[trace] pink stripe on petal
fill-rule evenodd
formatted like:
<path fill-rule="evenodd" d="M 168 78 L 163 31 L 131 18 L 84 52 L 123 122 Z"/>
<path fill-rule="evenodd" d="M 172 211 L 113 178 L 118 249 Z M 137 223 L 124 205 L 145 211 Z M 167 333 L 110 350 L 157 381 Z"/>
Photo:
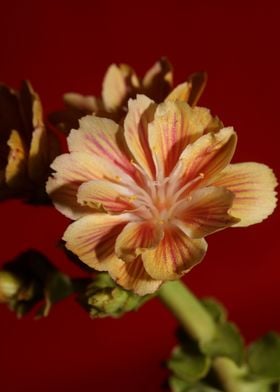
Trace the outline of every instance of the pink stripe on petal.
<path fill-rule="evenodd" d="M 149 147 L 147 134 L 148 130 L 148 124 L 152 121 L 155 108 L 154 102 L 144 95 L 138 95 L 136 100 L 129 99 L 128 108 L 129 110 L 124 122 L 124 131 L 125 139 L 132 156 L 135 160 L 144 170 L 150 178 L 154 177 L 155 170 L 151 152 Z"/>
<path fill-rule="evenodd" d="M 153 293 L 158 289 L 162 282 L 158 280 L 155 280 L 150 277 L 145 270 L 140 256 L 135 259 L 135 260 L 128 263 L 123 262 L 121 263 L 116 263 L 110 268 L 109 273 L 116 282 L 120 285 L 126 289 L 134 291 L 137 294 L 142 296 Z"/>
<path fill-rule="evenodd" d="M 216 133 L 209 133 L 201 137 L 193 143 L 188 145 L 183 152 L 178 163 L 171 174 L 171 181 L 177 182 L 182 188 L 182 186 L 200 176 L 202 177 L 198 184 L 206 183 L 210 183 L 211 178 L 215 176 L 228 165 L 235 151 L 236 143 L 237 138 L 233 128 L 224 128 Z"/>
<path fill-rule="evenodd" d="M 169 176 L 176 164 L 181 154 L 188 144 L 193 142 L 202 135 L 204 131 L 212 119 L 209 110 L 202 108 L 197 108 L 191 109 L 187 103 L 177 101 L 175 102 L 167 101 L 157 106 L 154 119 L 149 126 L 149 144 L 153 153 L 153 157 L 157 170 L 157 177 L 160 181 L 164 177 Z"/>
<path fill-rule="evenodd" d="M 116 239 L 123 228 L 131 218 L 130 214 L 114 215 L 110 215 L 103 213 L 94 213 L 83 217 L 70 225 L 65 232 L 63 238 L 66 242 L 66 247 L 80 258 L 85 263 L 91 267 L 101 271 L 106 271 L 117 259 L 114 249 Z"/>
<path fill-rule="evenodd" d="M 118 237 L 116 241 L 116 254 L 125 261 L 132 261 L 137 256 L 147 249 L 155 247 L 159 242 L 162 238 L 163 234 L 161 226 L 156 226 L 154 223 L 146 221 L 138 222 L 132 222 L 127 224 Z"/>
<path fill-rule="evenodd" d="M 191 239 L 177 227 L 173 226 L 165 227 L 163 238 L 155 249 L 148 250 L 142 254 L 142 256 L 144 267 L 149 275 L 155 279 L 162 280 L 172 280 L 178 278 L 188 271 L 195 265 L 201 261 L 205 254 L 207 249 L 207 242 L 203 239 Z"/>
<path fill-rule="evenodd" d="M 83 205 L 87 205 L 99 208 L 101 205 L 106 211 L 113 212 L 122 212 L 126 210 L 131 210 L 137 208 L 137 205 L 133 204 L 133 200 L 135 199 L 133 194 L 127 187 L 104 180 L 92 180 L 81 185 L 78 191 L 78 202 Z"/>
<path fill-rule="evenodd" d="M 127 174 L 134 175 L 135 171 L 134 167 L 131 164 L 124 152 L 125 150 L 124 141 L 121 140 L 119 125 L 110 119 L 100 118 L 93 115 L 89 116 L 85 116 L 79 120 L 80 126 L 79 130 L 72 130 L 68 138 L 68 144 L 70 152 L 75 152 L 80 151 L 90 153 L 95 160 L 101 158 L 108 161 L 122 170 Z"/>
<path fill-rule="evenodd" d="M 234 194 L 225 188 L 212 186 L 198 189 L 190 193 L 188 197 L 184 198 L 174 211 L 174 215 L 176 224 L 185 233 L 192 238 L 200 238 L 233 225 L 240 221 L 228 213 L 232 205 L 234 198 Z"/>

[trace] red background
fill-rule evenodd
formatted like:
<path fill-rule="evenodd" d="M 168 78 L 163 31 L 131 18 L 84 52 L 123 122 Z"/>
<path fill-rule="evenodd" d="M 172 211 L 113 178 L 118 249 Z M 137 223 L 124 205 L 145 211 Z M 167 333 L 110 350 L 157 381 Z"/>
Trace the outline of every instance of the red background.
<path fill-rule="evenodd" d="M 1 4 L 0 42 L 0 80 L 17 88 L 21 79 L 29 78 L 41 96 L 46 112 L 61 107 L 61 94 L 67 91 L 99 94 L 104 71 L 111 62 L 128 62 L 141 74 L 161 56 L 166 55 L 174 65 L 176 82 L 182 81 L 192 72 L 203 69 L 208 71 L 209 83 L 200 103 L 218 114 L 225 124 L 235 126 L 239 136 L 239 144 L 234 161 L 261 161 L 274 168 L 279 178 L 279 92 L 280 88 L 279 23 L 279 8 L 272 1 L 258 2 L 196 1 L 181 1 L 163 2 L 143 1 L 126 3 L 119 1 L 9 1 Z M 0 306 L 0 389 L 13 392 L 53 391 L 68 392 L 93 390 L 102 391 L 160 391 L 166 374 L 160 363 L 168 357 L 174 342 L 175 321 L 156 299 L 149 303 L 138 312 L 129 314 L 119 320 L 90 320 L 87 314 L 70 298 L 55 307 L 48 318 L 36 321 L 29 316 L 19 322 L 4 306 Z M 228 307 L 230 319 L 238 323 L 248 342 L 271 329 L 280 331 L 279 294 L 280 269 L 279 264 L 279 210 L 261 225 L 243 229 L 230 229 L 209 237 L 209 251 L 203 263 L 186 276 L 185 281 L 199 296 L 214 295 Z M 1 241 L 0 264 L 31 247 L 44 252 L 64 271 L 76 275 L 81 274 L 55 245 L 69 222 L 51 207 L 31 207 L 15 201 L 1 203 Z"/>

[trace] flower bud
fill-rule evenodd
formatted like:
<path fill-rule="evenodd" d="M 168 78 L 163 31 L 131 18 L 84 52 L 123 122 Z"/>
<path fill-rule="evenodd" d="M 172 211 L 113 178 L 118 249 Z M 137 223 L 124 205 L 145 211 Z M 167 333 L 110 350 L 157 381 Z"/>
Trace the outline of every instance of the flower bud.
<path fill-rule="evenodd" d="M 133 310 L 137 310 L 151 296 L 141 297 L 116 285 L 107 273 L 100 273 L 88 287 L 81 301 L 89 311 L 91 317 L 105 317 L 109 316 L 114 317 L 120 317 L 125 313 Z"/>
<path fill-rule="evenodd" d="M 3 270 L 1 271 L 0 272 L 0 303 L 6 303 L 8 302 L 16 296 L 21 286 L 21 282 L 20 279 L 10 272 L 8 271 Z"/>

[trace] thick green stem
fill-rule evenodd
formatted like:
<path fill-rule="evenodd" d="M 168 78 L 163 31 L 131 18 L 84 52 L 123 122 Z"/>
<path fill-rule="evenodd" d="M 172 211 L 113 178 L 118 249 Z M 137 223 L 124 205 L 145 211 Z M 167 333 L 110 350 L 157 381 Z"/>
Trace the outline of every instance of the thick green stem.
<path fill-rule="evenodd" d="M 203 343 L 209 341 L 214 337 L 216 330 L 215 322 L 197 299 L 182 282 L 178 280 L 178 281 L 167 282 L 162 286 L 158 292 L 158 294 L 163 303 L 170 309 L 180 323 L 190 336 L 195 340 Z"/>
<path fill-rule="evenodd" d="M 180 323 L 189 336 L 200 344 L 210 341 L 214 338 L 216 331 L 216 327 L 215 323 L 205 308 L 201 304 L 200 302 L 181 281 L 172 281 L 164 284 L 158 292 L 158 295 L 161 300 L 171 311 Z M 235 364 L 230 360 L 226 358 L 219 358 L 214 360 L 213 367 L 225 392 L 241 392 L 240 385 L 237 381 L 233 369 L 237 368 Z"/>

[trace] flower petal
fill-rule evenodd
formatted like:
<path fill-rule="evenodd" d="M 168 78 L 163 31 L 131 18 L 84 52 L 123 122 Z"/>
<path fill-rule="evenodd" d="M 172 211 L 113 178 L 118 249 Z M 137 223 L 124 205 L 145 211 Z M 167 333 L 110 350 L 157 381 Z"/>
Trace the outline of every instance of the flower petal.
<path fill-rule="evenodd" d="M 207 74 L 204 72 L 199 72 L 193 74 L 189 76 L 188 81 L 191 85 L 191 92 L 188 101 L 189 105 L 194 106 L 196 105 L 206 86 L 207 82 Z"/>
<path fill-rule="evenodd" d="M 142 83 L 145 94 L 146 95 L 151 98 L 157 102 L 162 102 L 166 97 L 170 91 L 173 83 L 173 77 L 172 66 L 166 58 L 162 58 L 154 64 L 147 72 L 144 77 Z"/>
<path fill-rule="evenodd" d="M 209 182 L 209 179 L 217 174 L 228 165 L 234 153 L 236 145 L 237 137 L 232 127 L 228 128 L 224 128 L 215 134 L 211 133 L 205 134 L 193 143 L 188 145 L 182 153 L 179 161 L 171 175 L 173 180 L 181 186 L 201 176 L 200 184 Z"/>
<path fill-rule="evenodd" d="M 134 174 L 135 170 L 125 155 L 121 150 L 119 146 L 120 141 L 119 132 L 119 125 L 110 119 L 100 118 L 93 115 L 89 115 L 79 119 L 80 127 L 78 130 L 72 130 L 67 140 L 69 149 L 72 152 L 86 152 L 91 154 L 92 158 L 98 159 L 103 158 L 120 168 L 125 172 L 129 174 Z"/>
<path fill-rule="evenodd" d="M 108 112 L 115 112 L 120 111 L 125 104 L 127 100 L 130 96 L 135 96 L 140 88 L 140 83 L 138 78 L 134 70 L 129 66 L 125 64 L 120 64 L 118 67 L 116 64 L 112 64 L 108 69 L 105 75 L 103 83 L 102 94 L 103 103 L 105 108 Z"/>
<path fill-rule="evenodd" d="M 157 171 L 157 178 L 162 179 L 170 174 L 178 160 L 182 152 L 188 144 L 194 141 L 202 135 L 204 130 L 211 121 L 212 118 L 209 111 L 203 108 L 198 108 L 192 109 L 186 102 L 172 102 L 168 101 L 158 105 L 154 116 L 154 120 L 148 126 L 150 148 L 153 152 L 153 156 Z"/>
<path fill-rule="evenodd" d="M 106 211 L 113 212 L 122 212 L 126 210 L 130 210 L 136 208 L 133 203 L 134 197 L 133 192 L 129 190 L 129 188 L 109 181 L 103 180 L 93 180 L 82 184 L 79 188 L 77 198 L 78 196 L 78 202 L 82 205 L 93 206 L 91 207 L 98 208 L 103 207 Z"/>
<path fill-rule="evenodd" d="M 4 169 L 6 167 L 9 150 L 7 143 L 9 139 L 12 130 L 18 130 L 22 129 L 23 124 L 22 124 L 19 105 L 17 95 L 15 91 L 4 85 L 0 84 L 0 114 L 1 112 L 0 121 L 0 130 L 1 128 L 0 137 L 0 169 Z"/>
<path fill-rule="evenodd" d="M 231 216 L 228 212 L 234 200 L 234 194 L 225 188 L 211 186 L 209 187 L 197 189 L 190 193 L 189 197 L 182 201 L 181 205 L 174 211 L 174 215 L 177 216 L 176 225 L 186 234 L 192 238 L 200 238 L 237 223 L 240 220 Z"/>
<path fill-rule="evenodd" d="M 137 95 L 137 99 L 128 101 L 128 113 L 124 122 L 124 133 L 126 142 L 132 155 L 136 161 L 145 171 L 152 179 L 155 171 L 151 152 L 149 147 L 147 134 L 148 130 L 148 123 L 152 121 L 155 108 L 154 102 L 144 95 Z"/>
<path fill-rule="evenodd" d="M 45 184 L 46 179 L 49 173 L 49 168 L 50 164 L 60 152 L 60 148 L 59 143 L 56 137 L 43 126 L 39 126 L 33 131 L 32 136 L 28 159 L 28 172 L 30 179 L 36 183 L 41 183 Z"/>
<path fill-rule="evenodd" d="M 152 278 L 160 280 L 172 280 L 178 278 L 188 271 L 195 265 L 201 261 L 205 254 L 207 249 L 207 242 L 203 239 L 191 239 L 178 228 L 174 226 L 165 229 L 163 238 L 159 244 L 155 249 L 151 249 L 144 252 L 142 256 L 144 267 L 147 272 Z"/>
<path fill-rule="evenodd" d="M 133 261 L 128 263 L 123 262 L 114 264 L 109 271 L 109 273 L 114 280 L 120 285 L 126 289 L 134 291 L 137 294 L 141 296 L 155 292 L 158 289 L 162 282 L 161 281 L 152 279 L 147 273 L 144 268 L 143 263 L 140 256 Z"/>
<path fill-rule="evenodd" d="M 71 224 L 65 231 L 63 238 L 66 242 L 66 248 L 68 249 L 78 256 L 87 265 L 100 271 L 107 271 L 112 264 L 118 260 L 114 250 L 116 238 L 127 222 L 130 218 L 129 214 L 115 215 L 111 215 L 104 213 L 94 213 L 83 217 Z"/>
<path fill-rule="evenodd" d="M 7 143 L 10 149 L 8 157 L 8 162 L 5 171 L 5 180 L 8 186 L 8 187 L 16 189 L 24 187 L 27 185 L 26 180 L 26 154 L 24 144 L 22 139 L 19 133 L 15 130 L 13 130 Z"/>
<path fill-rule="evenodd" d="M 248 163 L 241 163 L 229 165 L 221 172 L 219 177 L 215 180 L 214 185 L 225 187 L 235 194 L 235 198 L 232 206 L 230 210 L 231 214 L 240 219 L 240 221 L 234 226 L 237 227 L 246 226 L 260 222 L 269 216 L 273 211 L 277 203 L 276 193 L 274 190 L 277 185 L 277 180 L 273 172 L 268 166 L 258 163 L 250 162 Z"/>
<path fill-rule="evenodd" d="M 127 95 L 127 88 L 125 78 L 120 68 L 115 64 L 109 65 L 109 67 L 105 75 L 102 88 L 102 97 L 106 110 L 111 111 L 115 111 L 121 107 Z"/>
<path fill-rule="evenodd" d="M 153 222 L 143 221 L 141 222 L 134 222 L 128 223 L 117 238 L 115 247 L 116 253 L 119 257 L 125 261 L 132 261 L 146 249 L 155 247 L 160 241 L 163 235 L 162 226 L 156 226 Z"/>
<path fill-rule="evenodd" d="M 46 187 L 46 191 L 50 196 L 56 208 L 64 215 L 71 219 L 77 219 L 85 214 L 92 212 L 92 209 L 78 204 L 77 199 L 77 194 L 79 186 L 84 182 L 91 180 L 103 174 L 98 173 L 98 167 L 94 164 L 96 163 L 89 154 L 76 152 L 77 153 L 63 154 L 57 157 L 52 164 L 51 168 L 56 171 L 48 180 Z"/>
<path fill-rule="evenodd" d="M 70 92 L 71 93 L 64 93 L 63 98 L 64 102 L 68 107 L 76 109 L 80 111 L 85 111 L 91 113 L 95 113 L 102 109 L 101 103 L 99 101 L 96 97 L 88 95 L 83 95 L 78 93 L 74 93 Z"/>
<path fill-rule="evenodd" d="M 191 90 L 191 84 L 187 82 L 180 84 L 174 88 L 166 98 L 165 101 L 174 101 L 172 102 L 179 101 L 188 102 Z"/>

